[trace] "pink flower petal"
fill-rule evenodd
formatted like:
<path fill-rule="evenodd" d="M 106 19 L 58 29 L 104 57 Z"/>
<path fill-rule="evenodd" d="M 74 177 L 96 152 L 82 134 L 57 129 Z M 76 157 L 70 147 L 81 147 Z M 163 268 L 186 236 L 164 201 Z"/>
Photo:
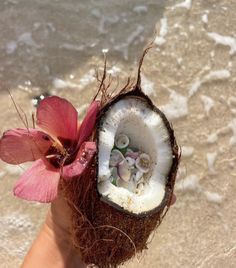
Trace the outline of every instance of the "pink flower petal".
<path fill-rule="evenodd" d="M 98 101 L 94 101 L 90 106 L 82 123 L 80 127 L 79 134 L 78 146 L 79 146 L 89 138 L 93 132 L 96 121 L 97 116 L 100 108 L 100 102 Z"/>
<path fill-rule="evenodd" d="M 77 137 L 77 125 L 78 115 L 76 110 L 71 103 L 64 99 L 60 98 L 56 96 L 51 96 L 46 98 L 41 101 L 37 110 L 37 125 L 46 132 L 54 137 L 72 140 L 76 141 Z"/>
<path fill-rule="evenodd" d="M 30 169 L 26 170 L 16 184 L 14 188 L 14 195 L 20 198 L 30 201 L 37 201 L 45 203 L 53 201 L 57 196 L 58 186 L 60 175 L 59 170 L 51 166 L 45 164 L 43 160 L 39 158 L 33 165 Z"/>
<path fill-rule="evenodd" d="M 42 132 L 34 129 L 22 129 L 19 128 L 6 131 L 0 141 L 0 158 L 4 161 L 11 164 L 20 164 L 24 162 L 36 160 L 44 156 L 44 155 L 52 144 L 52 142 L 49 137 L 49 136 Z"/>
<path fill-rule="evenodd" d="M 62 177 L 67 180 L 77 176 L 79 176 L 82 174 L 89 164 L 93 157 L 96 152 L 96 143 L 94 142 L 84 142 L 81 146 L 74 162 L 68 165 L 63 167 L 62 173 Z"/>

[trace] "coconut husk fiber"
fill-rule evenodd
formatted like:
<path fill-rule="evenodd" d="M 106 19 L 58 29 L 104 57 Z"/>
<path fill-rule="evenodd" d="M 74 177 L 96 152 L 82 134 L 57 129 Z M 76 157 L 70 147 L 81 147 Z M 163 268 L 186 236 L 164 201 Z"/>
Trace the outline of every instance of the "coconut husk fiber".
<path fill-rule="evenodd" d="M 169 123 L 161 111 L 156 108 L 148 97 L 142 91 L 140 85 L 140 70 L 143 58 L 148 49 L 145 50 L 140 62 L 137 84 L 130 88 L 126 87 L 117 95 L 107 101 L 102 101 L 102 107 L 92 139 L 97 142 L 99 138 L 99 127 L 100 121 L 103 115 L 113 103 L 125 97 L 134 95 L 136 97 L 142 98 L 154 109 L 160 114 L 166 126 L 169 133 L 173 156 L 173 162 L 166 181 L 166 187 L 165 196 L 161 204 L 155 209 L 147 214 L 135 215 L 123 210 L 102 197 L 97 190 L 98 155 L 95 155 L 90 165 L 81 176 L 70 181 L 63 181 L 63 187 L 65 196 L 72 211 L 72 237 L 74 246 L 86 264 L 93 264 L 100 268 L 115 268 L 131 258 L 137 253 L 147 248 L 147 242 L 150 235 L 154 229 L 158 227 L 167 211 L 171 202 L 179 158 L 178 147 L 175 140 L 174 133 Z M 103 92 L 106 92 L 105 88 L 100 87 Z M 103 75 L 102 84 L 106 76 Z"/>
<path fill-rule="evenodd" d="M 147 248 L 147 241 L 150 234 L 160 223 L 170 203 L 172 196 L 172 190 L 169 188 L 166 193 L 165 201 L 166 205 L 156 212 L 150 215 L 139 217 L 122 212 L 110 205 L 102 201 L 97 189 L 96 172 L 96 156 L 90 168 L 87 169 L 81 177 L 74 179 L 66 185 L 65 190 L 66 196 L 69 201 L 69 204 L 72 211 L 72 236 L 74 246 L 82 256 L 82 260 L 87 264 L 94 264 L 101 268 L 114 268 L 133 257 L 137 253 Z M 174 180 L 174 173 L 172 178 Z"/>
<path fill-rule="evenodd" d="M 95 156 L 91 164 L 80 177 L 74 179 L 64 185 L 65 194 L 72 211 L 72 236 L 74 246 L 82 256 L 83 261 L 87 264 L 94 264 L 101 268 L 116 267 L 133 257 L 137 253 L 147 248 L 147 241 L 151 233 L 160 223 L 170 205 L 172 197 L 178 162 L 178 147 L 173 139 L 173 152 L 176 156 L 171 168 L 167 182 L 165 198 L 159 207 L 146 215 L 133 215 L 116 207 L 102 198 L 97 189 L 97 156 Z"/>

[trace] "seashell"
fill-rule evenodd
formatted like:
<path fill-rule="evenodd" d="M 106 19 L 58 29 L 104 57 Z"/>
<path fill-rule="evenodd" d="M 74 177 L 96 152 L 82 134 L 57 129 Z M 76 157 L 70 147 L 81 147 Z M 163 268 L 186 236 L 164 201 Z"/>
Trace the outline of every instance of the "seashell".
<path fill-rule="evenodd" d="M 150 156 L 148 154 L 144 153 L 142 153 L 136 160 L 135 164 L 138 169 L 142 172 L 145 173 L 149 172 L 150 168 Z"/>
<path fill-rule="evenodd" d="M 137 182 L 139 182 L 141 178 L 142 178 L 144 173 L 142 171 L 138 170 L 136 171 L 138 172 L 136 172 L 134 180 Z"/>
<path fill-rule="evenodd" d="M 115 167 L 121 162 L 125 159 L 123 155 L 119 150 L 115 149 L 114 148 L 111 152 L 109 164 L 109 166 L 114 167 Z"/>
<path fill-rule="evenodd" d="M 132 167 L 135 165 L 135 159 L 130 157 L 125 157 L 126 161 L 127 161 L 129 166 Z"/>
<path fill-rule="evenodd" d="M 125 158 L 123 161 L 119 163 L 118 168 L 118 174 L 121 179 L 127 182 L 130 180 L 131 176 L 131 171 L 128 163 Z"/>
<path fill-rule="evenodd" d="M 125 157 L 131 157 L 129 158 L 137 159 L 137 157 L 141 154 L 138 152 L 134 152 L 132 149 L 128 148 L 125 154 Z"/>
<path fill-rule="evenodd" d="M 115 139 L 115 146 L 119 149 L 123 149 L 128 147 L 129 143 L 129 139 L 127 135 L 123 134 L 119 134 Z"/>

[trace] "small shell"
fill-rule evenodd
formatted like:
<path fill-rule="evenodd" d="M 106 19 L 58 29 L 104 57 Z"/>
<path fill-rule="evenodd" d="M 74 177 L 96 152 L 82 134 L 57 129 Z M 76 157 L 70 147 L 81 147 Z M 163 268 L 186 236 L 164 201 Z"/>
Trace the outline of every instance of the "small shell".
<path fill-rule="evenodd" d="M 138 155 L 139 157 L 139 152 L 135 152 L 129 148 L 128 148 L 125 154 L 125 157 L 130 157 L 134 159 L 137 159 Z"/>
<path fill-rule="evenodd" d="M 124 160 L 125 159 L 121 152 L 119 150 L 115 149 L 111 151 L 109 166 L 113 167 L 118 166 L 118 164 Z"/>
<path fill-rule="evenodd" d="M 136 160 L 135 164 L 138 169 L 142 172 L 145 173 L 149 172 L 150 168 L 150 156 L 148 154 L 144 153 L 142 153 Z"/>
<path fill-rule="evenodd" d="M 124 159 L 123 161 L 119 163 L 118 168 L 118 174 L 120 178 L 126 182 L 128 182 L 130 179 L 131 175 L 131 171 L 127 161 Z"/>
<path fill-rule="evenodd" d="M 134 159 L 130 157 L 127 157 L 125 158 L 128 163 L 129 166 L 131 167 L 135 165 L 135 159 Z"/>
<path fill-rule="evenodd" d="M 138 182 L 140 181 L 143 176 L 143 172 L 139 170 L 138 170 L 135 175 L 135 181 Z"/>
<path fill-rule="evenodd" d="M 123 149 L 128 147 L 129 143 L 129 139 L 127 135 L 123 134 L 119 134 L 115 139 L 115 146 L 119 149 Z"/>

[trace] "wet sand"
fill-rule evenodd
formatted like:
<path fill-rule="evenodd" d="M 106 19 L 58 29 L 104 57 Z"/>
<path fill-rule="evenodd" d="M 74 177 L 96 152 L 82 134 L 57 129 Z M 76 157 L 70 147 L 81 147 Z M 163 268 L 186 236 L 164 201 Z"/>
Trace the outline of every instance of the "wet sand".
<path fill-rule="evenodd" d="M 145 43 L 151 39 L 155 28 L 158 36 L 155 41 L 155 46 L 146 57 L 143 67 L 143 88 L 152 98 L 157 106 L 163 110 L 171 121 L 175 130 L 177 139 L 182 148 L 182 159 L 176 184 L 177 203 L 171 208 L 162 223 L 150 240 L 149 249 L 123 267 L 137 267 L 234 267 L 236 262 L 236 203 L 235 199 L 236 187 L 236 113 L 235 72 L 236 36 L 235 1 L 200 0 L 188 1 L 162 1 L 158 4 L 153 1 L 133 3 L 129 0 L 125 7 L 112 1 L 107 7 L 102 1 L 76 5 L 71 1 L 65 4 L 58 0 L 56 5 L 35 1 L 33 5 L 26 1 L 9 0 L 1 3 L 0 43 L 1 55 L 0 80 L 1 86 L 0 115 L 1 131 L 15 127 L 23 126 L 5 89 L 10 88 L 15 100 L 30 118 L 33 110 L 32 100 L 34 96 L 46 91 L 69 99 L 78 109 L 81 119 L 98 85 L 94 76 L 94 69 L 103 66 L 101 48 L 108 48 L 109 70 L 116 82 L 119 76 L 120 86 L 128 75 L 135 75 L 137 60 Z M 0 225 L 2 232 L 0 239 L 0 267 L 18 267 L 45 217 L 47 205 L 28 203 L 13 197 L 11 190 L 14 183 L 25 168 L 9 166 L 0 162 Z M 69 15 L 66 20 L 62 14 Z"/>

